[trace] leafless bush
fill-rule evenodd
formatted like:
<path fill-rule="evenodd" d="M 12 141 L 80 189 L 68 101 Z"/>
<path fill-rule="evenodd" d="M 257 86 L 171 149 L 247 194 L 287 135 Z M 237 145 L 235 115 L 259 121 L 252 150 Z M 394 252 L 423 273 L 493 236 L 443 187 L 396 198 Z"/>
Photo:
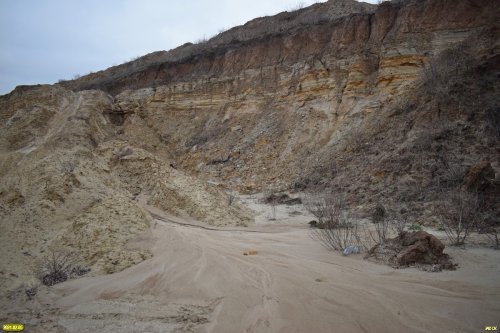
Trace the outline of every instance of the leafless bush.
<path fill-rule="evenodd" d="M 50 251 L 48 255 L 44 258 L 42 260 L 37 270 L 37 275 L 40 280 L 44 285 L 51 286 L 61 282 L 65 281 L 69 278 L 75 264 L 77 262 L 75 254 L 71 252 L 59 251 Z"/>
<path fill-rule="evenodd" d="M 466 169 L 461 165 L 456 164 L 452 165 L 448 165 L 445 171 L 442 176 L 438 178 L 438 187 L 441 189 L 449 189 L 458 187 L 462 182 L 464 178 L 466 173 Z"/>
<path fill-rule="evenodd" d="M 132 57 L 131 56 L 130 60 L 126 61 L 127 62 L 132 62 L 137 60 L 141 58 L 141 55 L 137 55 Z"/>
<path fill-rule="evenodd" d="M 358 152 L 362 150 L 364 148 L 368 141 L 368 134 L 361 126 L 353 128 L 350 132 L 349 132 L 345 134 L 344 139 L 345 148 L 350 151 L 354 152 Z"/>
<path fill-rule="evenodd" d="M 342 200 L 330 193 L 323 193 L 321 194 L 315 193 L 305 195 L 303 200 L 305 208 L 318 219 L 318 227 L 322 227 L 323 225 L 336 226 L 339 221 L 339 215 L 342 210 Z"/>
<path fill-rule="evenodd" d="M 295 6 L 294 6 L 288 9 L 289 12 L 293 12 L 303 9 L 305 6 L 305 2 L 303 1 L 298 2 Z"/>
<path fill-rule="evenodd" d="M 70 275 L 72 277 L 77 277 L 82 276 L 88 273 L 91 269 L 87 267 L 83 267 L 79 265 L 75 265 L 71 270 Z"/>
<path fill-rule="evenodd" d="M 33 300 L 33 299 L 36 295 L 38 291 L 38 285 L 37 285 L 34 283 L 29 283 L 24 285 L 24 291 L 26 296 L 28 300 Z"/>
<path fill-rule="evenodd" d="M 500 249 L 500 238 L 499 234 L 500 228 L 500 222 L 498 222 L 495 216 L 489 216 L 486 212 L 478 224 L 478 232 L 487 236 L 489 240 L 493 243 L 493 246 L 496 250 Z"/>
<path fill-rule="evenodd" d="M 275 201 L 271 201 L 273 202 L 270 202 L 271 210 L 271 220 L 276 220 L 276 209 L 277 203 Z"/>
<path fill-rule="evenodd" d="M 317 228 L 312 229 L 313 237 L 326 247 L 333 250 L 343 250 L 349 246 L 354 245 L 361 245 L 361 240 L 358 225 L 348 214 L 343 206 L 343 199 L 330 193 L 324 193 L 322 194 L 309 194 L 303 199 L 306 209 L 318 219 Z"/>
<path fill-rule="evenodd" d="M 425 86 L 426 90 L 433 93 L 441 96 L 447 93 L 449 86 L 449 80 L 462 74 L 470 69 L 473 60 L 473 56 L 470 52 L 468 45 L 462 45 L 464 46 L 448 49 L 436 57 L 432 57 L 424 69 Z"/>
<path fill-rule="evenodd" d="M 231 28 L 222 27 L 222 29 L 221 27 L 218 31 L 218 34 L 221 34 L 225 32 Z"/>
<path fill-rule="evenodd" d="M 460 245 L 464 244 L 471 231 L 477 228 L 481 221 L 479 209 L 479 206 L 478 194 L 456 189 L 446 193 L 446 199 L 435 207 L 441 226 L 444 230 L 448 238 L 453 245 Z"/>
<path fill-rule="evenodd" d="M 370 235 L 376 244 L 380 244 L 385 243 L 389 236 L 390 228 L 390 221 L 388 218 L 386 210 L 383 205 L 379 203 L 375 208 L 372 217 L 372 221 L 375 227 L 375 233 L 370 232 Z"/>
<path fill-rule="evenodd" d="M 423 86 L 424 92 L 430 96 L 435 96 L 438 110 L 438 117 L 441 117 L 441 107 L 446 103 L 455 102 L 463 96 L 460 94 L 450 94 L 450 90 L 456 80 L 461 80 L 463 75 L 471 69 L 474 58 L 469 41 L 455 47 L 447 50 L 437 56 L 430 59 L 424 70 L 424 84 Z"/>
<path fill-rule="evenodd" d="M 396 216 L 391 222 L 391 226 L 394 231 L 398 236 L 402 236 L 405 232 L 406 231 L 406 227 L 408 224 L 408 216 L 404 214 L 403 214 Z"/>
<path fill-rule="evenodd" d="M 209 38 L 205 35 L 202 36 L 204 37 L 200 37 L 200 38 L 196 40 L 195 44 L 206 44 L 208 42 Z"/>
<path fill-rule="evenodd" d="M 385 218 L 387 214 L 385 207 L 380 203 L 378 203 L 375 208 L 372 215 L 372 222 L 376 224 L 383 221 Z"/>
<path fill-rule="evenodd" d="M 271 220 L 276 220 L 276 215 L 277 205 L 280 204 L 280 199 L 279 201 L 280 196 L 276 194 L 276 189 L 271 186 L 264 188 L 262 202 L 270 205 L 271 210 L 271 214 L 269 218 Z"/>
<path fill-rule="evenodd" d="M 390 223 L 389 219 L 385 218 L 380 221 L 381 222 L 375 223 L 374 224 L 375 228 L 375 232 L 370 234 L 373 240 L 376 244 L 382 244 L 386 242 L 389 237 L 390 231 Z"/>
<path fill-rule="evenodd" d="M 483 231 L 490 240 L 492 241 L 494 249 L 499 250 L 500 248 L 500 241 L 499 232 L 498 228 L 491 226 L 490 226 Z"/>
<path fill-rule="evenodd" d="M 359 233 L 358 225 L 354 220 L 350 218 L 347 212 L 340 210 L 337 215 L 337 219 L 333 222 L 327 222 L 323 224 L 321 228 L 317 228 L 311 229 L 313 234 L 314 239 L 318 240 L 321 244 L 330 249 L 342 251 L 343 250 L 350 246 L 355 245 L 361 246 L 362 244 Z"/>

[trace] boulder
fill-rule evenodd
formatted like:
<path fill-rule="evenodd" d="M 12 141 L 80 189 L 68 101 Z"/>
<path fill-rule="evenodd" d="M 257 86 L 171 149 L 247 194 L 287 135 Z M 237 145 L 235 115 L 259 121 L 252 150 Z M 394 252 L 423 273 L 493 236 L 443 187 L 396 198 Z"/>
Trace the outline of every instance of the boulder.
<path fill-rule="evenodd" d="M 435 264 L 438 259 L 444 256 L 443 251 L 445 247 L 441 241 L 434 236 L 424 231 L 419 231 L 417 232 L 404 234 L 399 240 L 402 244 L 403 248 L 397 255 L 395 258 L 397 264 L 403 266 L 417 263 L 430 264 Z"/>
<path fill-rule="evenodd" d="M 415 232 L 408 232 L 395 238 L 389 240 L 383 244 L 378 244 L 371 249 L 365 257 L 365 259 L 369 259 L 375 261 L 385 263 L 394 267 L 398 267 L 416 266 L 425 267 L 430 266 L 434 267 L 432 271 L 437 271 L 443 269 L 454 269 L 455 265 L 452 264 L 448 255 L 443 252 L 445 247 L 443 243 L 434 236 L 424 231 L 419 231 Z"/>

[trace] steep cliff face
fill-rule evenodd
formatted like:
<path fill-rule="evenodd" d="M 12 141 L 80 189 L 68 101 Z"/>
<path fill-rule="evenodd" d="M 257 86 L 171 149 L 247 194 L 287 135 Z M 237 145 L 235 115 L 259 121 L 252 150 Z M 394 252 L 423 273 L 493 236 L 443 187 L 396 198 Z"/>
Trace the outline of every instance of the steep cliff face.
<path fill-rule="evenodd" d="M 21 230 L 26 230 L 26 239 L 7 248 L 13 254 L 20 248 L 34 251 L 54 245 L 77 244 L 88 263 L 103 271 L 119 270 L 149 255 L 141 250 L 121 251 L 130 238 L 147 230 L 148 219 L 136 199 L 146 195 L 149 203 L 178 215 L 189 215 L 215 224 L 244 224 L 251 220 L 251 214 L 242 207 L 230 205 L 221 190 L 205 182 L 211 180 L 244 192 L 330 187 L 345 194 L 352 208 L 364 213 L 378 200 L 389 206 L 409 209 L 424 223 L 430 214 L 428 206 L 438 200 L 435 183 L 460 183 L 468 169 L 480 161 L 486 161 L 499 173 L 498 117 L 500 52 L 498 19 L 500 15 L 496 0 L 414 0 L 385 2 L 377 7 L 346 0 L 330 1 L 297 11 L 255 20 L 217 36 L 203 44 L 187 44 L 169 52 L 156 52 L 132 62 L 53 86 L 19 87 L 9 95 L 0 96 L 0 150 L 0 205 L 1 220 L 7 231 L 2 237 L 12 237 Z M 492 207 L 497 192 L 498 184 L 488 188 Z M 91 242 L 102 242 L 103 248 L 89 248 Z M 41 242 L 44 233 L 54 235 Z"/>
<path fill-rule="evenodd" d="M 257 18 L 241 26 L 235 27 L 217 35 L 210 39 L 197 44 L 187 43 L 172 50 L 155 52 L 142 57 L 134 61 L 91 74 L 74 81 L 65 82 L 64 85 L 73 89 L 85 89 L 108 86 L 111 92 L 114 81 L 126 81 L 121 84 L 129 83 L 124 87 L 131 88 L 133 83 L 135 88 L 155 85 L 155 79 L 162 80 L 166 78 L 156 78 L 156 74 L 147 72 L 155 72 L 159 68 L 166 71 L 180 64 L 184 64 L 183 69 L 190 71 L 193 76 L 200 76 L 206 74 L 192 72 L 203 66 L 201 62 L 196 68 L 186 69 L 191 64 L 202 58 L 207 58 L 205 65 L 210 62 L 214 55 L 222 55 L 227 51 L 234 50 L 249 42 L 259 40 L 266 36 L 275 35 L 282 35 L 301 27 L 306 29 L 312 25 L 319 24 L 324 24 L 352 14 L 371 12 L 377 7 L 366 3 L 361 3 L 351 0 L 331 0 L 327 2 L 315 4 L 309 7 L 289 12 L 283 12 L 274 16 Z M 136 83 L 137 77 L 147 78 L 148 82 Z M 264 59 L 257 59 L 257 65 Z M 173 73 L 167 73 L 163 76 L 168 76 Z M 168 77 L 176 81 L 176 77 Z M 115 87 L 115 92 L 121 88 Z"/>
<path fill-rule="evenodd" d="M 410 65 L 424 57 L 440 51 L 453 43 L 464 39 L 472 30 L 493 23 L 498 14 L 493 0 L 452 2 L 431 0 L 421 1 L 387 2 L 374 11 L 374 6 L 358 3 L 352 0 L 332 0 L 323 4 L 319 4 L 291 13 L 283 13 L 273 17 L 257 19 L 241 27 L 234 28 L 213 38 L 205 43 L 195 45 L 187 44 L 169 52 L 157 52 L 130 63 L 84 77 L 65 84 L 73 89 L 100 89 L 116 94 L 124 90 L 163 85 L 177 82 L 194 81 L 199 78 L 236 77 L 247 69 L 265 70 L 268 66 L 277 67 L 277 71 L 291 71 L 287 67 L 306 60 L 312 61 L 326 57 L 347 61 L 354 56 L 380 66 L 370 70 L 384 69 L 390 74 L 390 61 L 396 61 L 393 65 Z M 263 76 L 272 74 L 264 71 Z M 412 61 L 411 56 L 417 56 Z"/>
<path fill-rule="evenodd" d="M 321 19 L 305 24 L 295 24 L 282 31 L 278 29 L 251 39 L 232 39 L 229 43 L 209 42 L 202 52 L 192 52 L 179 59 L 152 64 L 137 71 L 128 69 L 108 80 L 97 77 L 84 78 L 74 83 L 74 89 L 98 88 L 115 95 L 117 114 L 123 114 L 123 139 L 141 143 L 145 148 L 175 159 L 177 164 L 194 172 L 222 179 L 238 187 L 258 191 L 264 186 L 288 187 L 312 168 L 325 163 L 325 156 L 349 156 L 340 152 L 351 149 L 352 141 L 370 140 L 370 131 L 382 131 L 374 124 L 386 122 L 387 110 L 393 108 L 421 83 L 424 65 L 444 50 L 455 47 L 467 40 L 477 40 L 477 44 L 470 51 L 478 62 L 497 54 L 497 40 L 495 32 L 487 32 L 495 23 L 498 12 L 494 1 L 407 1 L 394 3 L 388 2 L 371 11 L 350 14 L 341 18 Z M 148 140 L 140 140 L 146 132 Z"/>

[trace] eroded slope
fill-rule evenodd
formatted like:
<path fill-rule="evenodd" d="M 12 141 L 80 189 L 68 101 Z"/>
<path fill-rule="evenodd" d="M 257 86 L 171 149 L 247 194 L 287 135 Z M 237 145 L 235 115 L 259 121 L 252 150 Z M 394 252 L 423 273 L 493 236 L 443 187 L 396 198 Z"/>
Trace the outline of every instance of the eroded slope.
<path fill-rule="evenodd" d="M 112 98 L 100 91 L 86 91 L 75 93 L 58 87 L 42 86 L 9 100 L 16 108 L 14 115 L 0 128 L 1 152 L 0 177 L 0 219 L 2 227 L 2 247 L 1 278 L 7 285 L 15 279 L 18 284 L 34 273 L 37 261 L 51 250 L 66 249 L 77 253 L 81 265 L 91 267 L 93 274 L 119 271 L 150 256 L 149 250 L 128 247 L 127 243 L 140 235 L 148 235 L 150 218 L 141 207 L 137 199 L 140 194 L 150 203 L 179 216 L 191 216 L 215 225 L 245 224 L 251 221 L 251 213 L 236 204 L 229 205 L 224 193 L 218 188 L 201 182 L 172 167 L 171 163 L 125 141 L 114 139 L 117 129 L 105 115 L 112 106 Z"/>

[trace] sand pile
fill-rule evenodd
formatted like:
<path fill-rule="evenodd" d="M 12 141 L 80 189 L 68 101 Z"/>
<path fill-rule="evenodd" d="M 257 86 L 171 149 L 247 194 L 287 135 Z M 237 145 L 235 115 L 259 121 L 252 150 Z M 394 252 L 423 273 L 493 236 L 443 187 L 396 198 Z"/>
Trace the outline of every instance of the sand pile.
<path fill-rule="evenodd" d="M 137 248 L 127 245 L 135 238 L 149 235 L 150 217 L 138 204 L 136 199 L 139 194 L 150 196 L 149 203 L 177 215 L 190 215 L 213 224 L 245 224 L 252 220 L 251 214 L 236 203 L 229 205 L 223 192 L 171 168 L 170 163 L 124 141 L 114 139 L 117 128 L 108 118 L 106 112 L 114 107 L 112 98 L 102 92 L 86 91 L 75 93 L 59 88 L 41 86 L 29 91 L 31 98 L 24 99 L 23 94 L 9 100 L 6 107 L 14 109 L 14 115 L 0 127 L 0 222 L 2 229 L 0 240 L 3 244 L 0 277 L 3 292 L 32 278 L 37 262 L 53 249 L 62 249 L 74 252 L 79 258 L 81 265 L 91 268 L 91 274 L 111 273 L 121 270 L 152 256 L 147 248 Z"/>

